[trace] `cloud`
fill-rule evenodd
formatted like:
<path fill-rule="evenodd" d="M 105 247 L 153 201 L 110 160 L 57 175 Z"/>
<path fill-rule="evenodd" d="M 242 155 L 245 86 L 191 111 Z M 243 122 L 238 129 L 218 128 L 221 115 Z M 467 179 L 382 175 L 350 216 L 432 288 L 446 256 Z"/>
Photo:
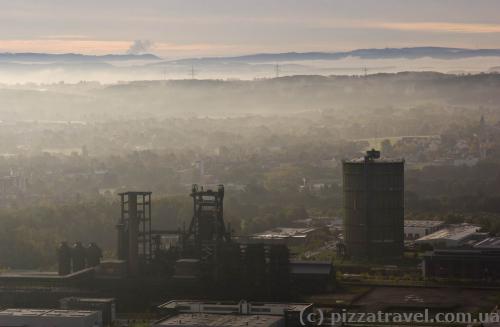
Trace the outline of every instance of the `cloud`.
<path fill-rule="evenodd" d="M 154 54 L 165 55 L 177 58 L 185 56 L 214 54 L 221 55 L 233 52 L 237 50 L 240 52 L 252 52 L 260 50 L 260 47 L 254 48 L 244 45 L 212 43 L 179 43 L 151 42 L 147 43 L 134 41 L 131 46 L 131 41 L 113 40 L 73 39 L 62 38 L 58 39 L 45 37 L 42 39 L 28 39 L 4 40 L 0 39 L 0 52 L 30 52 L 53 53 L 76 53 L 97 55 L 102 54 L 139 53 L 154 50 Z"/>
<path fill-rule="evenodd" d="M 94 54 L 121 53 L 125 52 L 130 46 L 130 42 L 125 41 L 107 40 L 82 40 L 60 39 L 19 39 L 17 40 L 0 40 L 0 52 L 35 52 L 58 53 L 71 53 Z"/>
<path fill-rule="evenodd" d="M 316 21 L 310 21 L 306 23 L 312 26 L 331 28 L 362 29 L 380 29 L 387 30 L 410 31 L 422 32 L 441 33 L 481 34 L 488 33 L 500 33 L 500 24 L 489 24 L 467 23 L 434 22 L 394 22 L 349 20 L 335 20 L 331 21 L 325 20 L 318 20 Z"/>
<path fill-rule="evenodd" d="M 127 51 L 127 54 L 139 54 L 146 53 L 150 51 L 154 44 L 152 41 L 148 40 L 135 40 L 132 44 Z"/>
<path fill-rule="evenodd" d="M 40 38 L 45 39 L 65 40 L 81 40 L 90 39 L 90 36 L 86 35 L 74 34 L 59 34 L 57 35 L 49 35 L 43 36 Z"/>
<path fill-rule="evenodd" d="M 388 29 L 408 31 L 437 32 L 464 33 L 500 33 L 500 24 L 483 24 L 461 23 L 435 22 L 422 22 L 406 23 L 396 22 L 394 23 L 379 23 L 374 25 L 379 28 Z"/>

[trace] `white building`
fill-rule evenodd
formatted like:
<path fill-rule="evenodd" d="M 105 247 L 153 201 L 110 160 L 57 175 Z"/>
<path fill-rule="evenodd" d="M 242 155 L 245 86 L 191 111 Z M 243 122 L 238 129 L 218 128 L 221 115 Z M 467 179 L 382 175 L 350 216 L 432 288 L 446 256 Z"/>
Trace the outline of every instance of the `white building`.
<path fill-rule="evenodd" d="M 463 166 L 471 167 L 475 166 L 479 162 L 479 158 L 473 157 L 469 157 L 465 158 L 456 159 L 453 161 L 453 165 L 458 167 Z"/>
<path fill-rule="evenodd" d="M 311 313 L 314 306 L 310 303 L 272 303 L 248 302 L 243 300 L 239 302 L 227 302 L 215 301 L 211 302 L 195 301 L 178 301 L 174 300 L 163 304 L 158 307 L 160 313 L 165 314 L 166 318 L 160 320 L 154 323 L 153 326 L 202 327 L 211 327 L 215 326 L 226 327 L 244 326 L 249 327 L 253 326 L 258 327 L 274 327 L 299 326 L 301 321 L 301 315 Z"/>
<path fill-rule="evenodd" d="M 415 240 L 427 235 L 431 234 L 443 228 L 444 226 L 444 221 L 418 220 L 404 220 L 404 236 L 406 240 Z"/>
<path fill-rule="evenodd" d="M 312 303 L 271 303 L 249 302 L 243 300 L 239 302 L 233 302 L 215 301 L 211 302 L 195 301 L 180 301 L 174 300 L 163 304 L 158 307 L 160 313 L 166 314 L 166 318 L 160 320 L 154 323 L 153 326 L 200 327 L 232 327 L 239 326 L 271 327 L 300 326 L 301 315 L 312 312 Z"/>
<path fill-rule="evenodd" d="M 253 314 L 266 315 L 275 315 L 282 316 L 287 312 L 301 312 L 305 310 L 309 310 L 313 307 L 311 303 L 281 303 L 249 302 L 242 300 L 238 302 L 226 301 L 195 301 L 172 300 L 159 306 L 160 311 L 174 311 L 180 313 L 194 313 L 217 314 L 232 314 L 249 315 Z"/>
<path fill-rule="evenodd" d="M 433 233 L 422 237 L 416 240 L 416 244 L 428 244 L 436 248 L 445 248 L 456 247 L 464 244 L 478 236 L 480 228 L 481 227 L 464 223 L 460 224 L 450 225 L 447 227 L 437 231 Z"/>
<path fill-rule="evenodd" d="M 6 309 L 1 311 L 0 312 L 0 326 L 12 326 L 35 327 L 102 327 L 102 321 L 100 312 L 96 311 L 68 310 L 36 309 Z"/>
<path fill-rule="evenodd" d="M 325 228 L 317 228 L 313 227 L 307 228 L 296 228 L 282 227 L 278 227 L 261 233 L 254 234 L 247 238 L 245 242 L 252 243 L 277 244 L 298 245 L 307 243 L 309 240 L 314 239 L 324 233 Z"/>

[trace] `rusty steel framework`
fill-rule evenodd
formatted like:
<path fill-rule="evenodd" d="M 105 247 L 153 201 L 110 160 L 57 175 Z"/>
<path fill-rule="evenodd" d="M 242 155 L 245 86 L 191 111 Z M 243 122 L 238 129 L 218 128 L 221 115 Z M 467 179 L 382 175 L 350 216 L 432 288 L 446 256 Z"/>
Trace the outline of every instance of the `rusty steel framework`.
<path fill-rule="evenodd" d="M 231 238 L 230 232 L 226 227 L 224 222 L 223 213 L 224 185 L 218 185 L 217 191 L 209 189 L 205 190 L 194 183 L 190 196 L 193 198 L 193 217 L 190 223 L 188 231 L 184 235 L 185 240 L 193 239 L 195 246 L 199 251 L 204 245 L 223 242 L 230 242 Z"/>
<path fill-rule="evenodd" d="M 138 273 L 139 267 L 151 263 L 153 253 L 152 248 L 151 211 L 151 192 L 125 192 L 119 194 L 121 201 L 121 215 L 119 223 L 117 224 L 118 234 L 118 258 L 128 262 L 129 273 L 133 275 Z"/>

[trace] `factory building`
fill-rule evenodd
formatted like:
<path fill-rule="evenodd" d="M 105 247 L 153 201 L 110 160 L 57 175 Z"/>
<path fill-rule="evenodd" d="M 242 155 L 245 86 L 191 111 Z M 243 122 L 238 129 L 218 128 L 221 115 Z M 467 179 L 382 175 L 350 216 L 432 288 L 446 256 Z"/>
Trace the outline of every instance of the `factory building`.
<path fill-rule="evenodd" d="M 303 228 L 278 227 L 264 232 L 254 234 L 249 237 L 245 239 L 241 239 L 241 242 L 248 243 L 275 244 L 284 244 L 290 246 L 303 245 L 321 235 L 325 233 L 325 229 L 317 228 L 313 227 Z"/>
<path fill-rule="evenodd" d="M 3 303 L 11 307 L 26 306 L 40 306 L 55 307 L 62 297 L 88 297 L 91 299 L 67 300 L 64 304 L 71 309 L 101 308 L 107 320 L 112 320 L 113 302 L 105 300 L 99 302 L 92 298 L 103 296 L 116 298 L 121 308 L 134 308 L 147 306 L 151 301 L 165 295 L 200 296 L 215 298 L 288 299 L 292 293 L 303 289 L 308 291 L 317 286 L 317 292 L 329 291 L 334 285 L 335 275 L 331 262 L 319 263 L 313 262 L 290 263 L 290 249 L 284 244 L 240 243 L 232 237 L 230 224 L 225 224 L 223 213 L 224 186 L 220 185 L 214 190 L 193 185 L 191 195 L 193 202 L 193 217 L 189 225 L 175 230 L 157 230 L 152 227 L 151 192 L 130 192 L 120 193 L 121 211 L 117 226 L 117 259 L 101 261 L 101 251 L 95 246 L 84 247 L 80 242 L 72 246 L 62 243 L 58 249 L 59 272 L 46 272 L 37 271 L 0 273 L 0 284 L 3 290 L 0 294 Z M 174 247 L 163 242 L 173 235 L 177 241 Z M 53 287 L 54 292 L 45 293 L 45 287 Z"/>
<path fill-rule="evenodd" d="M 86 298 L 72 297 L 68 297 L 59 300 L 60 308 L 66 310 L 77 310 L 98 311 L 100 314 L 102 320 L 103 326 L 110 326 L 116 318 L 116 302 L 114 298 Z"/>
<path fill-rule="evenodd" d="M 281 327 L 285 326 L 283 322 L 284 318 L 279 316 L 247 315 L 232 315 L 210 314 L 180 314 L 175 316 L 166 318 L 157 322 L 152 326 L 157 327 L 165 326 L 174 327 L 240 327 L 238 326 L 245 327 Z"/>
<path fill-rule="evenodd" d="M 34 327 L 102 327 L 102 321 L 99 312 L 95 311 L 58 310 L 44 309 L 6 309 L 1 311 L 0 312 L 0 326 L 11 326 Z"/>
<path fill-rule="evenodd" d="M 404 220 L 404 234 L 405 240 L 415 240 L 427 235 L 431 234 L 441 229 L 444 225 L 444 221 L 420 220 Z"/>
<path fill-rule="evenodd" d="M 229 326 L 236 326 L 289 327 L 302 326 L 300 319 L 301 313 L 307 313 L 312 312 L 314 306 L 310 303 L 274 303 L 248 302 L 243 300 L 239 302 L 226 302 L 180 301 L 174 300 L 163 304 L 158 307 L 159 311 L 167 317 L 156 322 L 153 326 L 218 326 L 222 327 Z"/>
<path fill-rule="evenodd" d="M 290 276 L 292 283 L 296 289 L 305 294 L 330 292 L 336 287 L 336 270 L 330 261 L 311 261 L 291 260 L 290 265 Z"/>
<path fill-rule="evenodd" d="M 426 244 L 431 246 L 434 248 L 449 248 L 462 246 L 467 244 L 470 242 L 475 242 L 479 239 L 483 238 L 484 239 L 486 235 L 478 232 L 481 228 L 478 226 L 472 225 L 465 223 L 461 224 L 454 224 L 440 230 L 431 234 L 424 236 L 416 240 L 415 243 L 421 245 Z"/>
<path fill-rule="evenodd" d="M 432 278 L 458 279 L 463 280 L 490 281 L 491 282 L 500 280 L 500 251 L 482 250 L 471 250 L 441 249 L 428 252 L 423 256 L 423 277 L 427 279 Z"/>
<path fill-rule="evenodd" d="M 347 248 L 348 255 L 354 258 L 365 258 L 398 257 L 402 256 L 404 247 L 404 160 L 396 160 L 380 159 L 380 152 L 371 150 L 361 159 L 343 161 L 343 178 L 345 241 Z"/>
<path fill-rule="evenodd" d="M 473 247 L 474 249 L 483 250 L 496 251 L 500 252 L 500 237 L 489 237 L 487 238 L 482 240 L 476 243 Z"/>

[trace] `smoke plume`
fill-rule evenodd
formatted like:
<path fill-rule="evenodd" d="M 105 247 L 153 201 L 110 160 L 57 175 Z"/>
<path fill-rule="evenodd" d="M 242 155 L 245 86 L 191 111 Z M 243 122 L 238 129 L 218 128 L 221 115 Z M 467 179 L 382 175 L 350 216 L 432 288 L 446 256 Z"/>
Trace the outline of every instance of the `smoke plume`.
<path fill-rule="evenodd" d="M 147 53 L 152 47 L 153 46 L 153 42 L 149 40 L 135 40 L 127 51 L 127 54 L 140 54 Z"/>

